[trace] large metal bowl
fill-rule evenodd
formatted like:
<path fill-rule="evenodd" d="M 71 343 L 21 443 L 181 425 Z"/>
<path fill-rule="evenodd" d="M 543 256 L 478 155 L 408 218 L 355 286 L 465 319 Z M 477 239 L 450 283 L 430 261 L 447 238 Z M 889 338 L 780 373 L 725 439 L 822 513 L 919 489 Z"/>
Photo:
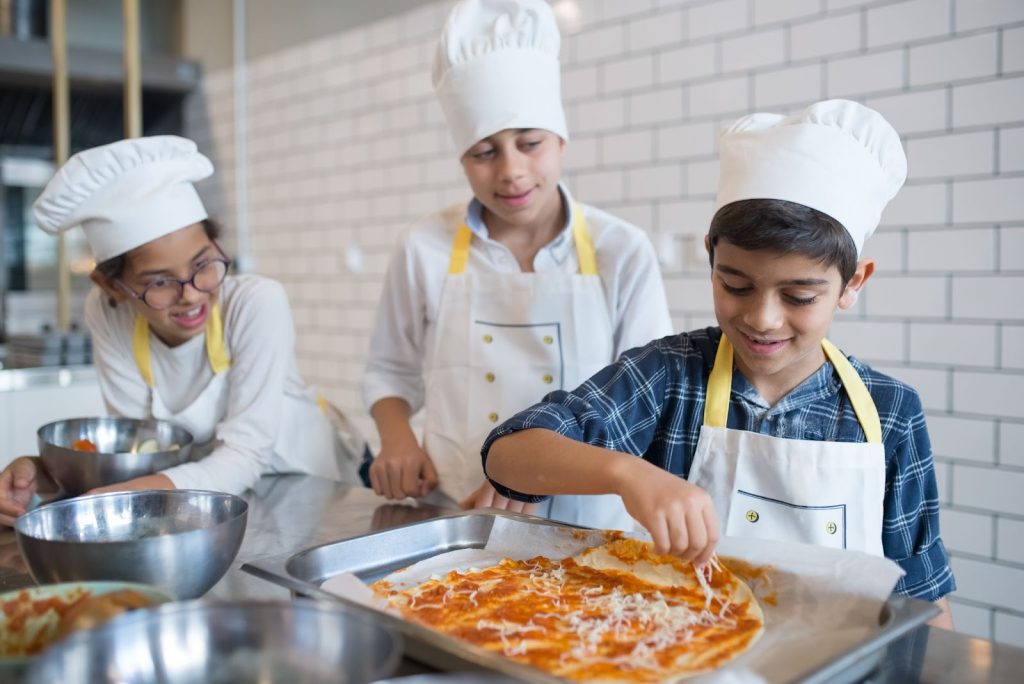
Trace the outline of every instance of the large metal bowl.
<path fill-rule="evenodd" d="M 88 417 L 62 420 L 43 425 L 37 432 L 39 453 L 48 473 L 65 492 L 74 495 L 81 494 L 91 489 L 124 481 L 174 466 L 187 461 L 193 442 L 193 436 L 185 428 L 164 420 L 115 417 Z M 79 451 L 72 448 L 73 443 L 86 438 L 96 446 L 97 452 Z M 139 453 L 138 447 L 149 440 L 155 440 L 158 451 Z"/>
<path fill-rule="evenodd" d="M 134 611 L 93 630 L 79 632 L 51 647 L 38 658 L 24 681 L 28 684 L 100 684 L 104 683 L 135 684 L 158 682 L 169 684 L 213 683 L 217 684 L 274 683 L 297 684 L 341 683 L 360 684 L 393 674 L 401 654 L 401 638 L 373 621 L 338 604 L 299 599 L 289 602 L 217 602 L 193 601 Z"/>
<path fill-rule="evenodd" d="M 17 541 L 33 577 L 39 583 L 91 580 L 122 580 L 155 585 L 182 599 L 199 597 L 212 587 L 227 571 L 238 552 L 246 526 L 248 506 L 244 499 L 225 493 L 191 490 L 147 490 L 94 495 L 47 504 L 24 514 L 14 521 Z"/>

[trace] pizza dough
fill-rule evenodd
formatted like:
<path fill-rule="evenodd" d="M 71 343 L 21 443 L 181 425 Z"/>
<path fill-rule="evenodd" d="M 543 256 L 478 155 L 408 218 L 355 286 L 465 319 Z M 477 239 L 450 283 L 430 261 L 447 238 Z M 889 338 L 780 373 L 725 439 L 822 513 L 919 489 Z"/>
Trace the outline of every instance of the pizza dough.
<path fill-rule="evenodd" d="M 671 556 L 657 556 L 649 542 L 619 538 L 558 562 L 541 556 L 523 561 L 506 559 L 489 568 L 455 571 L 399 592 L 383 580 L 370 587 L 404 618 L 426 625 L 467 642 L 568 679 L 584 681 L 664 682 L 680 680 L 724 665 L 750 648 L 764 632 L 764 615 L 748 586 L 715 560 L 699 571 L 690 563 Z"/>

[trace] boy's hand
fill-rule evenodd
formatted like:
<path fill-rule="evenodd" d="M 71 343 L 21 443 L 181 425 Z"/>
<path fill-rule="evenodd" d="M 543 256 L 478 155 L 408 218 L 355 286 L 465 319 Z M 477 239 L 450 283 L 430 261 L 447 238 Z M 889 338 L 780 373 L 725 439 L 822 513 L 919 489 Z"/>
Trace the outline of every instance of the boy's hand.
<path fill-rule="evenodd" d="M 374 492 L 389 499 L 402 499 L 406 497 L 423 497 L 438 485 L 438 476 L 431 460 L 425 451 L 415 441 L 396 448 L 382 443 L 382 449 L 369 468 L 370 481 Z"/>
<path fill-rule="evenodd" d="M 15 518 L 25 512 L 38 487 L 39 467 L 35 458 L 29 457 L 19 457 L 10 463 L 0 474 L 0 525 L 13 526 Z"/>
<path fill-rule="evenodd" d="M 651 535 L 657 552 L 671 554 L 696 563 L 709 561 L 719 538 L 719 524 L 711 497 L 704 489 L 635 457 L 619 480 L 619 492 L 627 510 Z"/>
<path fill-rule="evenodd" d="M 526 503 L 507 498 L 496 492 L 495 488 L 486 479 L 482 485 L 459 504 L 462 509 L 493 508 L 528 514 L 533 514 L 540 505 L 535 503 Z"/>

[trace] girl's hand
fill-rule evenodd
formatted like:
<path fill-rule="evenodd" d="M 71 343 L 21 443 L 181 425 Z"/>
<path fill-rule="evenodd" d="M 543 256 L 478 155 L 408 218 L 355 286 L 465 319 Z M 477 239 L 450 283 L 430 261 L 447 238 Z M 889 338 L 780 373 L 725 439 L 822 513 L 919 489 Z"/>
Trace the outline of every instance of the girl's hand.
<path fill-rule="evenodd" d="M 28 506 L 40 485 L 39 479 L 48 480 L 36 457 L 23 456 L 12 461 L 0 474 L 0 524 L 12 526 L 16 517 L 26 512 Z"/>

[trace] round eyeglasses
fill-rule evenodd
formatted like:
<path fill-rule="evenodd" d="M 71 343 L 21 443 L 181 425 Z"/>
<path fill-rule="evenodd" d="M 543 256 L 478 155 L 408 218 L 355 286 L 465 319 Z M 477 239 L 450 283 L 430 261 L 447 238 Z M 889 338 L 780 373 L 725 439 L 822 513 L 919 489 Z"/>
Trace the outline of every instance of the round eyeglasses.
<path fill-rule="evenodd" d="M 216 290 L 225 279 L 230 264 L 230 260 L 217 258 L 202 262 L 188 279 L 180 279 L 169 277 L 161 277 L 151 282 L 140 292 L 136 292 L 126 284 L 119 280 L 117 281 L 125 291 L 155 310 L 167 309 L 180 301 L 186 285 L 190 285 L 195 289 L 201 292 L 208 293 Z"/>

